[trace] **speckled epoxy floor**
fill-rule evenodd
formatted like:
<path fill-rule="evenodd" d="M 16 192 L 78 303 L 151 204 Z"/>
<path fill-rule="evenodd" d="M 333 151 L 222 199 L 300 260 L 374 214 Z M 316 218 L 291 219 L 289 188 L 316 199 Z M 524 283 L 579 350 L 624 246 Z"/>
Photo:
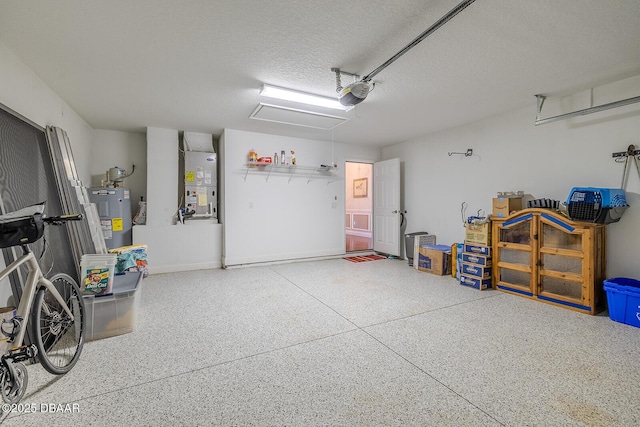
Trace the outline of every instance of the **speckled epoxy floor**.
<path fill-rule="evenodd" d="M 66 376 L 52 377 L 38 365 L 28 366 L 30 386 L 19 410 L 2 416 L 4 425 L 24 426 L 61 425 L 143 425 L 148 426 L 187 425 L 347 426 L 358 425 L 498 425 L 627 426 L 640 424 L 640 329 L 612 322 L 606 315 L 590 316 L 495 291 L 480 291 L 457 285 L 454 279 L 415 271 L 402 260 L 383 260 L 356 264 L 339 259 L 222 270 L 207 270 L 149 276 L 143 283 L 137 325 L 133 333 L 87 343 L 79 363 Z"/>

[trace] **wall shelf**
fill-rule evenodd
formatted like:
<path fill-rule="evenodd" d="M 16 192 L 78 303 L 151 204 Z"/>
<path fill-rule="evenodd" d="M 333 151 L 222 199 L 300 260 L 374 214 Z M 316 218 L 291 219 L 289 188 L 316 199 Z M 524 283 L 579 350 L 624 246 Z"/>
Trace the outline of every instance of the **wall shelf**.
<path fill-rule="evenodd" d="M 244 165 L 245 171 L 245 175 L 244 179 L 246 182 L 248 174 L 259 174 L 264 175 L 267 182 L 272 175 L 288 176 L 288 182 L 295 178 L 306 178 L 308 184 L 313 178 L 325 179 L 329 180 L 327 184 L 339 179 L 334 172 L 336 168 L 328 165 L 314 166 L 292 165 L 285 165 L 269 163 L 248 163 Z"/>

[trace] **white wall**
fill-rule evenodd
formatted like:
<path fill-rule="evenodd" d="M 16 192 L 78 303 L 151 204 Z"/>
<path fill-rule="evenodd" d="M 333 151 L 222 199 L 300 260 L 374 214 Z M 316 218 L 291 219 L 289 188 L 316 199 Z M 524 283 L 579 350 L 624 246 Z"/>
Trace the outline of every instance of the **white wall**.
<path fill-rule="evenodd" d="M 145 133 L 139 133 L 105 130 L 94 130 L 93 145 L 91 149 L 92 154 L 91 169 L 91 181 L 88 185 L 95 187 L 101 186 L 102 181 L 106 179 L 106 172 L 109 168 L 118 167 L 130 173 L 134 164 L 135 166 L 134 174 L 124 180 L 124 187 L 130 189 L 131 197 L 132 217 L 137 211 L 141 195 L 146 201 L 147 185 L 147 143 Z"/>
<path fill-rule="evenodd" d="M 612 152 L 625 151 L 630 143 L 640 147 L 640 108 L 639 104 L 539 126 L 533 126 L 536 112 L 535 100 L 532 96 L 532 106 L 493 118 L 383 149 L 383 159 L 399 157 L 403 165 L 404 175 L 404 207 L 407 211 L 408 225 L 406 232 L 425 231 L 437 235 L 438 243 L 447 244 L 462 241 L 464 234 L 461 215 L 461 202 L 467 202 L 466 217 L 480 210 L 491 214 L 491 201 L 498 191 L 522 190 L 538 198 L 548 198 L 565 201 L 573 187 L 584 186 L 620 188 L 624 166 L 612 160 Z M 607 276 L 640 277 L 637 243 L 640 239 L 640 175 L 633 164 L 627 186 L 627 200 L 631 206 L 625 213 L 621 221 L 608 226 Z M 616 100 L 638 95 L 640 85 L 637 78 L 594 90 L 594 106 Z M 580 96 L 553 106 L 548 110 L 543 109 L 543 116 L 589 107 Z M 475 151 L 472 157 L 448 156 L 448 152 L 465 152 L 469 147 Z"/>
<path fill-rule="evenodd" d="M 191 221 L 186 224 L 174 224 L 174 217 L 178 207 L 178 186 L 182 179 L 179 175 L 178 130 L 147 127 L 147 134 L 147 190 L 147 224 L 133 226 L 133 243 L 147 245 L 148 267 L 151 274 L 178 271 L 186 271 L 196 269 L 217 268 L 221 267 L 222 251 L 222 225 L 208 221 Z"/>
<path fill-rule="evenodd" d="M 60 127 L 67 132 L 72 149 L 79 177 L 84 182 L 90 182 L 89 162 L 92 137 L 92 128 L 78 115 L 11 52 L 0 42 L 0 104 L 17 113 L 28 120 L 43 128 L 49 125 Z M 0 282 L 0 306 L 5 305 L 11 296 L 11 288 L 7 278 Z M 4 259 L 0 256 L 0 269 L 4 267 Z"/>
<path fill-rule="evenodd" d="M 222 257 L 221 245 L 222 239 L 222 225 L 209 221 L 188 221 L 184 224 L 168 225 L 134 225 L 133 230 L 133 243 L 138 244 L 146 244 L 148 248 L 147 253 L 149 273 L 153 274 L 202 269 L 220 268 Z"/>
<path fill-rule="evenodd" d="M 140 195 L 145 195 L 148 203 L 148 226 L 134 226 L 134 242 L 148 244 L 150 269 L 152 273 L 200 268 L 213 268 L 221 266 L 222 225 L 200 222 L 184 226 L 172 226 L 172 218 L 177 208 L 178 172 L 178 130 L 149 128 L 147 137 L 140 134 L 103 130 L 95 131 L 11 52 L 0 43 L 0 103 L 40 126 L 54 125 L 64 129 L 69 137 L 80 179 L 88 186 L 99 184 L 102 175 L 109 167 L 118 166 L 130 170 L 130 163 L 135 163 L 138 171 L 126 181 L 133 192 L 133 200 L 138 201 Z M 5 301 L 9 294 L 0 294 L 0 302 Z M 145 170 L 149 158 L 149 170 Z"/>
<path fill-rule="evenodd" d="M 147 127 L 147 159 L 151 160 L 147 163 L 147 225 L 171 225 L 178 208 L 178 130 Z"/>
<path fill-rule="evenodd" d="M 221 192 L 224 202 L 221 208 L 221 219 L 224 228 L 223 241 L 223 262 L 225 266 L 345 254 L 344 220 L 345 207 L 344 160 L 379 161 L 380 150 L 343 144 L 285 137 L 226 129 L 220 143 L 220 154 L 223 164 L 221 171 Z M 298 166 L 317 166 L 335 163 L 339 166 L 334 179 L 314 178 L 310 181 L 303 174 L 297 174 L 290 180 L 288 175 L 272 173 L 267 180 L 267 173 L 256 168 L 247 172 L 247 154 L 251 148 L 257 149 L 259 156 L 272 156 L 284 149 L 289 156 L 291 150 L 295 150 Z"/>
<path fill-rule="evenodd" d="M 60 127 L 67 132 L 72 149 L 79 177 L 87 186 L 91 181 L 91 168 L 90 164 L 93 133 L 92 128 L 77 114 L 10 51 L 0 42 L 0 103 L 4 105 L 38 125 L 44 128 L 48 125 Z"/>

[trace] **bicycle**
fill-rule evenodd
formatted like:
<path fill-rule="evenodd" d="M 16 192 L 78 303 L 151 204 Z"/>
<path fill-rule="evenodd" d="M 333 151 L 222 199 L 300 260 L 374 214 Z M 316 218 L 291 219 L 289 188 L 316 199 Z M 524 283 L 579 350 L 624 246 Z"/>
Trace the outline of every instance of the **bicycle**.
<path fill-rule="evenodd" d="M 9 348 L 0 359 L 0 394 L 4 402 L 9 404 L 18 403 L 25 393 L 28 382 L 28 374 L 24 362 L 37 357 L 44 369 L 55 375 L 65 374 L 76 364 L 83 348 L 85 329 L 85 309 L 82 295 L 74 279 L 65 274 L 56 274 L 50 280 L 44 277 L 37 260 L 29 246 L 43 236 L 45 225 L 62 225 L 68 221 L 81 220 L 83 216 L 79 214 L 44 217 L 44 203 L 31 206 L 0 216 L 0 249 L 21 245 L 22 255 L 0 272 L 0 281 L 22 266 L 26 267 L 28 273 L 15 317 L 10 320 L 3 320 L 0 326 L 0 331 L 4 337 L 0 342 L 9 342 Z M 24 339 L 29 326 L 32 343 L 25 346 Z"/>

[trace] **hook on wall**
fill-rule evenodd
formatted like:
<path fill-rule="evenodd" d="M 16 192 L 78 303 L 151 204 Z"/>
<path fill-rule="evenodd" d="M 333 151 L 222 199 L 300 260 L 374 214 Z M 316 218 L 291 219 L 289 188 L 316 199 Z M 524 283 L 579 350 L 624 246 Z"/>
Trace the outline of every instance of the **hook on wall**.
<path fill-rule="evenodd" d="M 630 158 L 634 161 L 636 168 L 638 172 L 638 176 L 640 177 L 640 165 L 638 161 L 640 160 L 640 150 L 636 149 L 635 145 L 632 144 L 628 146 L 627 151 L 612 153 L 612 156 L 616 162 L 620 163 L 624 163 L 623 177 L 622 178 L 621 188 L 625 189 L 625 183 L 627 182 L 630 165 Z"/>
<path fill-rule="evenodd" d="M 472 156 L 473 154 L 473 149 L 469 148 L 466 152 L 448 152 L 448 156 L 457 155 L 463 155 L 466 157 Z"/>
<path fill-rule="evenodd" d="M 623 163 L 625 163 L 628 157 L 640 157 L 640 150 L 636 149 L 635 144 L 634 146 L 633 144 L 628 146 L 627 151 L 612 153 L 612 156 L 616 162 Z"/>

